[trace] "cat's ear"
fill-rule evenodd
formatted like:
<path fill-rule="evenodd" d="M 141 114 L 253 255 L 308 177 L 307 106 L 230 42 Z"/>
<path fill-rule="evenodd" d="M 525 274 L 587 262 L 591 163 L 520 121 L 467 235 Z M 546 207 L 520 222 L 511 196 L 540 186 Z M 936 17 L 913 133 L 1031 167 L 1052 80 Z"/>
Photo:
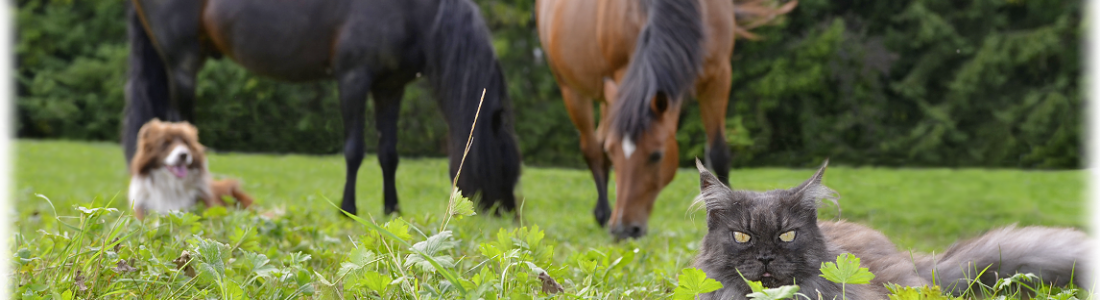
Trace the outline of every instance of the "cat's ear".
<path fill-rule="evenodd" d="M 728 209 L 734 200 L 732 191 L 720 181 L 717 177 L 710 173 L 698 158 L 696 158 L 696 165 L 700 175 L 700 194 L 694 200 L 691 206 L 691 210 L 696 210 L 705 206 L 709 216 L 710 212 L 721 209 Z"/>
<path fill-rule="evenodd" d="M 703 191 L 710 187 L 724 186 L 718 178 L 708 171 L 702 162 L 696 157 L 696 165 L 698 170 L 700 174 L 700 190 Z"/>
<path fill-rule="evenodd" d="M 801 184 L 791 189 L 791 190 L 800 203 L 809 207 L 816 207 L 816 202 L 826 199 L 831 201 L 837 204 L 838 193 L 822 184 L 822 180 L 828 164 L 828 159 L 825 160 L 821 167 L 807 180 Z"/>
<path fill-rule="evenodd" d="M 828 158 L 826 158 L 823 163 L 821 167 L 807 180 L 796 187 L 792 188 L 793 191 L 797 192 L 802 190 L 806 188 L 811 185 L 820 185 L 829 162 Z"/>

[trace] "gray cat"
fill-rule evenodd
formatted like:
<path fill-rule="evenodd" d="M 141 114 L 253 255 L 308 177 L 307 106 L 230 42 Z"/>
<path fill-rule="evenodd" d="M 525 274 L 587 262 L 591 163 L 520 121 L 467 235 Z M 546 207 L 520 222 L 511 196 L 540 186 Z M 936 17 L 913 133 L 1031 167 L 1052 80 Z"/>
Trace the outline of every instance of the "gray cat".
<path fill-rule="evenodd" d="M 824 199 L 836 200 L 836 192 L 821 184 L 828 161 L 807 181 L 793 188 L 763 192 L 732 190 L 724 185 L 697 160 L 701 183 L 701 192 L 694 204 L 706 207 L 708 231 L 693 265 L 724 285 L 722 289 L 703 295 L 702 299 L 744 299 L 751 291 L 742 278 L 760 282 L 770 288 L 798 283 L 801 293 L 815 299 L 841 299 L 841 286 L 819 276 L 821 263 L 835 261 L 838 255 L 847 252 L 861 258 L 861 265 L 875 274 L 874 281 L 864 285 L 846 285 L 847 300 L 885 299 L 888 291 L 883 284 L 891 283 L 907 286 L 923 286 L 931 283 L 934 277 L 937 284 L 953 294 L 960 296 L 971 282 L 967 279 L 990 267 L 978 280 L 991 286 L 998 277 L 1021 273 L 1033 273 L 1048 282 L 1063 286 L 1071 281 L 1081 287 L 1091 289 L 1086 259 L 1093 243 L 1084 232 L 1067 228 L 1030 227 L 1018 228 L 1011 226 L 991 231 L 978 238 L 957 243 L 941 254 L 931 255 L 899 251 L 882 233 L 858 224 L 841 221 L 817 221 L 817 204 Z"/>

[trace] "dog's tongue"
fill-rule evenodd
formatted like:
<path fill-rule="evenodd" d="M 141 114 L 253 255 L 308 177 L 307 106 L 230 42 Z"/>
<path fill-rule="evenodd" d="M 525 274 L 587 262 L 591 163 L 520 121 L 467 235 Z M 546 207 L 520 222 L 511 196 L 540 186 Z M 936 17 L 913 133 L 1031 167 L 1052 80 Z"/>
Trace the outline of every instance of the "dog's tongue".
<path fill-rule="evenodd" d="M 188 171 L 187 170 L 185 166 L 181 165 L 179 166 L 169 166 L 168 168 L 170 172 L 171 172 L 178 177 L 182 178 L 186 176 Z"/>

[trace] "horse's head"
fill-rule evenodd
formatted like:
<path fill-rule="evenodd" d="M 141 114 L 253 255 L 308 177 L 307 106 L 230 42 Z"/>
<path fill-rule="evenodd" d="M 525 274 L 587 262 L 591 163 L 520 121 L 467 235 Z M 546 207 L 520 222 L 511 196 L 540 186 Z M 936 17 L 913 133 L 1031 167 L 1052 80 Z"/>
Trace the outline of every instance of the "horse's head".
<path fill-rule="evenodd" d="M 604 141 L 605 152 L 611 160 L 616 176 L 616 203 L 609 220 L 610 232 L 618 238 L 639 237 L 646 233 L 647 223 L 654 203 L 659 193 L 674 177 L 679 153 L 675 135 L 683 97 L 688 94 L 700 72 L 703 61 L 703 26 L 698 0 L 659 0 L 655 1 L 642 1 L 647 7 L 646 23 L 638 35 L 634 51 L 630 58 L 626 71 L 621 78 L 621 90 L 613 84 L 605 89 L 605 98 L 613 102 L 607 114 L 611 125 Z"/>
<path fill-rule="evenodd" d="M 611 234 L 618 239 L 641 237 L 646 234 L 648 219 L 659 192 L 673 179 L 678 163 L 678 147 L 675 136 L 682 101 L 670 98 L 666 93 L 658 92 L 647 101 L 648 107 L 645 111 L 612 110 L 609 115 L 613 117 L 629 117 L 622 114 L 643 113 L 648 120 L 644 128 L 637 131 L 623 131 L 612 128 L 604 143 L 604 149 L 611 161 L 614 169 L 616 188 L 616 201 L 608 224 Z M 605 92 L 609 96 L 613 96 L 618 92 L 612 82 Z"/>

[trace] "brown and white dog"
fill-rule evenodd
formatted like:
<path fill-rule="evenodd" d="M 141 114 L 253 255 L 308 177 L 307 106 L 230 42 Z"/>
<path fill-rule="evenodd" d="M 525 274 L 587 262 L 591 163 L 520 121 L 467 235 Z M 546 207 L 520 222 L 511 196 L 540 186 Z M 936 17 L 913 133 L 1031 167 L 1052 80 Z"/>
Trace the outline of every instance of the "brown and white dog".
<path fill-rule="evenodd" d="M 209 172 L 203 146 L 198 141 L 198 129 L 187 122 L 173 123 L 154 119 L 142 126 L 138 134 L 137 149 L 130 166 L 131 178 L 129 193 L 129 198 L 136 217 L 141 220 L 148 211 L 167 212 L 187 209 L 196 204 L 196 199 L 202 199 L 207 207 L 226 206 L 221 196 L 233 196 L 243 208 L 252 205 L 253 199 L 241 190 L 238 182 L 232 179 L 213 181 Z"/>

